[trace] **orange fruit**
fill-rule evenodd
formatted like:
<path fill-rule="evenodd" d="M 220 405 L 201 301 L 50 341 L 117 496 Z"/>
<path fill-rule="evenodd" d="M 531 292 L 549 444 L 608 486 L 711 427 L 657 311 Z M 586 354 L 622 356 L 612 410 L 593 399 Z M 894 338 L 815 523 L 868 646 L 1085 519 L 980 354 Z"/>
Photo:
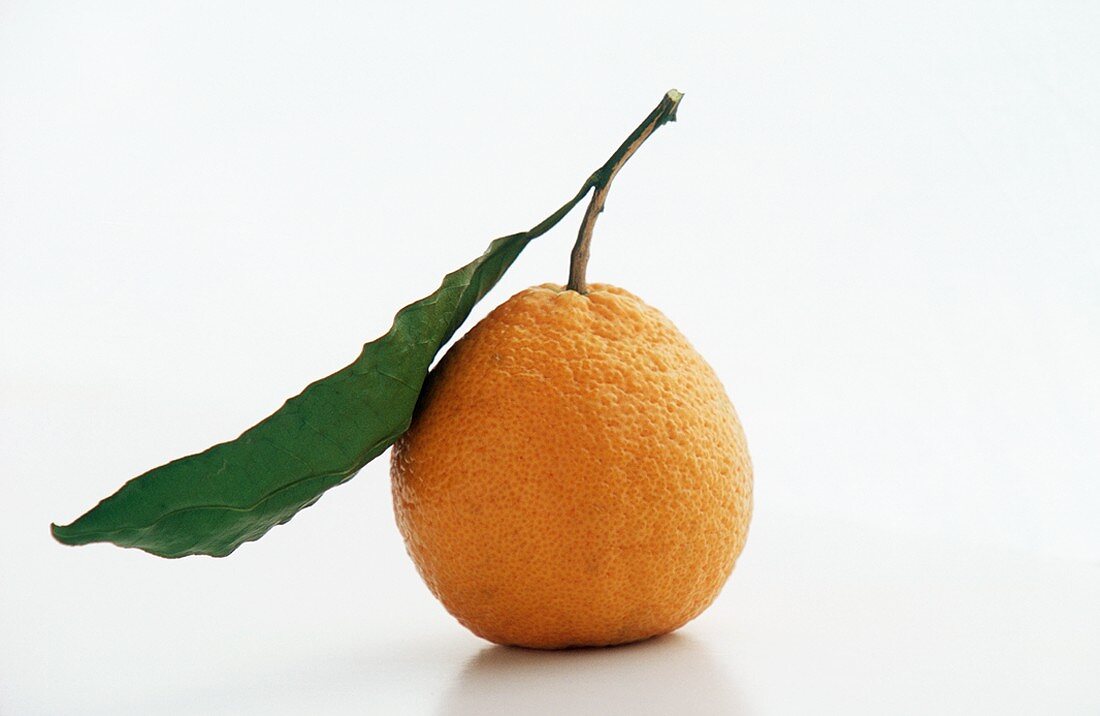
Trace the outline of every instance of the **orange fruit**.
<path fill-rule="evenodd" d="M 430 374 L 409 431 L 396 442 L 390 459 L 395 516 L 411 556 L 424 580 L 450 613 L 474 633 L 493 642 L 541 648 L 620 644 L 671 632 L 701 613 L 718 595 L 746 541 L 752 502 L 752 469 L 741 424 L 715 373 L 667 318 L 623 289 L 594 283 L 585 295 L 550 284 L 526 289 L 503 303 L 454 344 Z"/>

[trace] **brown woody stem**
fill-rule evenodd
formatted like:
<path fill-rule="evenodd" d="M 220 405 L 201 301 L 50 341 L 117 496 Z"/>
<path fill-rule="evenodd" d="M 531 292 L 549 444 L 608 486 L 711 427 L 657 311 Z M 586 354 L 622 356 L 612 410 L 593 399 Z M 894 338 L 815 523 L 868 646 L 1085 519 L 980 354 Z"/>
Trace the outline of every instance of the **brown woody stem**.
<path fill-rule="evenodd" d="M 666 122 L 675 121 L 677 108 L 684 94 L 673 89 L 667 92 L 659 104 L 631 134 L 602 167 L 589 178 L 587 185 L 595 189 L 582 221 L 576 242 L 572 250 L 569 277 L 567 288 L 582 294 L 587 293 L 586 272 L 592 235 L 596 220 L 604 208 L 605 201 L 612 181 L 622 167 L 653 132 Z"/>

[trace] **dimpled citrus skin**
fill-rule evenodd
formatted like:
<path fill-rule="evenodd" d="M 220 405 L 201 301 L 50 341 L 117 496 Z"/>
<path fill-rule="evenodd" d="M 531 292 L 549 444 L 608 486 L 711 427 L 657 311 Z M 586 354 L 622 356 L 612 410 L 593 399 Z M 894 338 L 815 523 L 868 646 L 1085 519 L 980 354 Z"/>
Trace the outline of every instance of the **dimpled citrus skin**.
<path fill-rule="evenodd" d="M 639 640 L 672 631 L 698 615 L 716 598 L 744 545 L 752 511 L 752 472 L 743 432 L 733 407 L 713 371 L 666 317 L 623 289 L 596 284 L 585 295 L 549 284 L 524 290 L 498 307 L 451 348 L 430 375 L 410 430 L 393 446 L 391 472 L 396 520 L 420 574 L 449 612 L 474 633 L 493 642 L 539 648 L 608 645 Z"/>

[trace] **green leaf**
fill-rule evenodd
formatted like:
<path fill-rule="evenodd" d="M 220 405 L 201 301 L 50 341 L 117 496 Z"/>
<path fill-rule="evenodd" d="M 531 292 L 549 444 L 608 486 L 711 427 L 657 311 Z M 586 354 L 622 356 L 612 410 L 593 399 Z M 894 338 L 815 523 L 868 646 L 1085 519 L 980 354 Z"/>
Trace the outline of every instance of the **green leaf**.
<path fill-rule="evenodd" d="M 198 554 L 226 556 L 243 543 L 257 539 L 274 526 L 288 521 L 297 511 L 316 502 L 324 491 L 344 482 L 394 442 L 408 428 L 423 382 L 434 357 L 465 319 L 475 304 L 493 287 L 530 240 L 545 232 L 584 197 L 580 194 L 531 231 L 496 239 L 482 256 L 447 276 L 434 293 L 401 309 L 387 334 L 366 345 L 354 363 L 312 384 L 263 421 L 233 440 L 169 463 L 138 476 L 69 526 L 51 526 L 54 537 L 65 544 L 78 545 L 106 541 L 125 547 L 136 547 L 166 558 Z"/>
<path fill-rule="evenodd" d="M 553 227 L 593 189 L 607 180 L 608 169 L 635 150 L 639 132 L 650 123 L 655 127 L 674 118 L 679 97 L 670 93 L 610 160 L 588 179 L 573 198 L 533 229 L 494 240 L 482 256 L 447 276 L 434 293 L 399 310 L 388 333 L 365 345 L 359 357 L 349 366 L 308 386 L 268 417 L 233 440 L 155 468 L 127 482 L 116 492 L 68 526 L 50 525 L 55 539 L 71 546 L 105 541 L 171 558 L 199 554 L 224 557 L 246 542 L 258 539 L 274 526 L 288 521 L 296 512 L 316 502 L 326 490 L 346 481 L 386 449 L 407 429 L 433 357 L 465 320 L 473 307 L 497 282 L 527 244 Z"/>

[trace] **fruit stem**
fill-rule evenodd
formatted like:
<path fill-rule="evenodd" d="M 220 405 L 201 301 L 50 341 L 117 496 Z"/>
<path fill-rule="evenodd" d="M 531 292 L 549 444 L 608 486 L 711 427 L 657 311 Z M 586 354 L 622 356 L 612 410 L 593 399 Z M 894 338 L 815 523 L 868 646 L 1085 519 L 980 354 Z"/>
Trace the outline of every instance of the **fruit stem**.
<path fill-rule="evenodd" d="M 596 220 L 602 212 L 611 183 L 621 168 L 653 132 L 664 123 L 676 120 L 676 111 L 684 93 L 673 89 L 668 91 L 657 106 L 623 143 L 601 168 L 590 177 L 586 185 L 595 189 L 582 221 L 576 242 L 572 250 L 569 276 L 567 288 L 582 294 L 587 293 L 586 272 L 592 235 Z"/>

